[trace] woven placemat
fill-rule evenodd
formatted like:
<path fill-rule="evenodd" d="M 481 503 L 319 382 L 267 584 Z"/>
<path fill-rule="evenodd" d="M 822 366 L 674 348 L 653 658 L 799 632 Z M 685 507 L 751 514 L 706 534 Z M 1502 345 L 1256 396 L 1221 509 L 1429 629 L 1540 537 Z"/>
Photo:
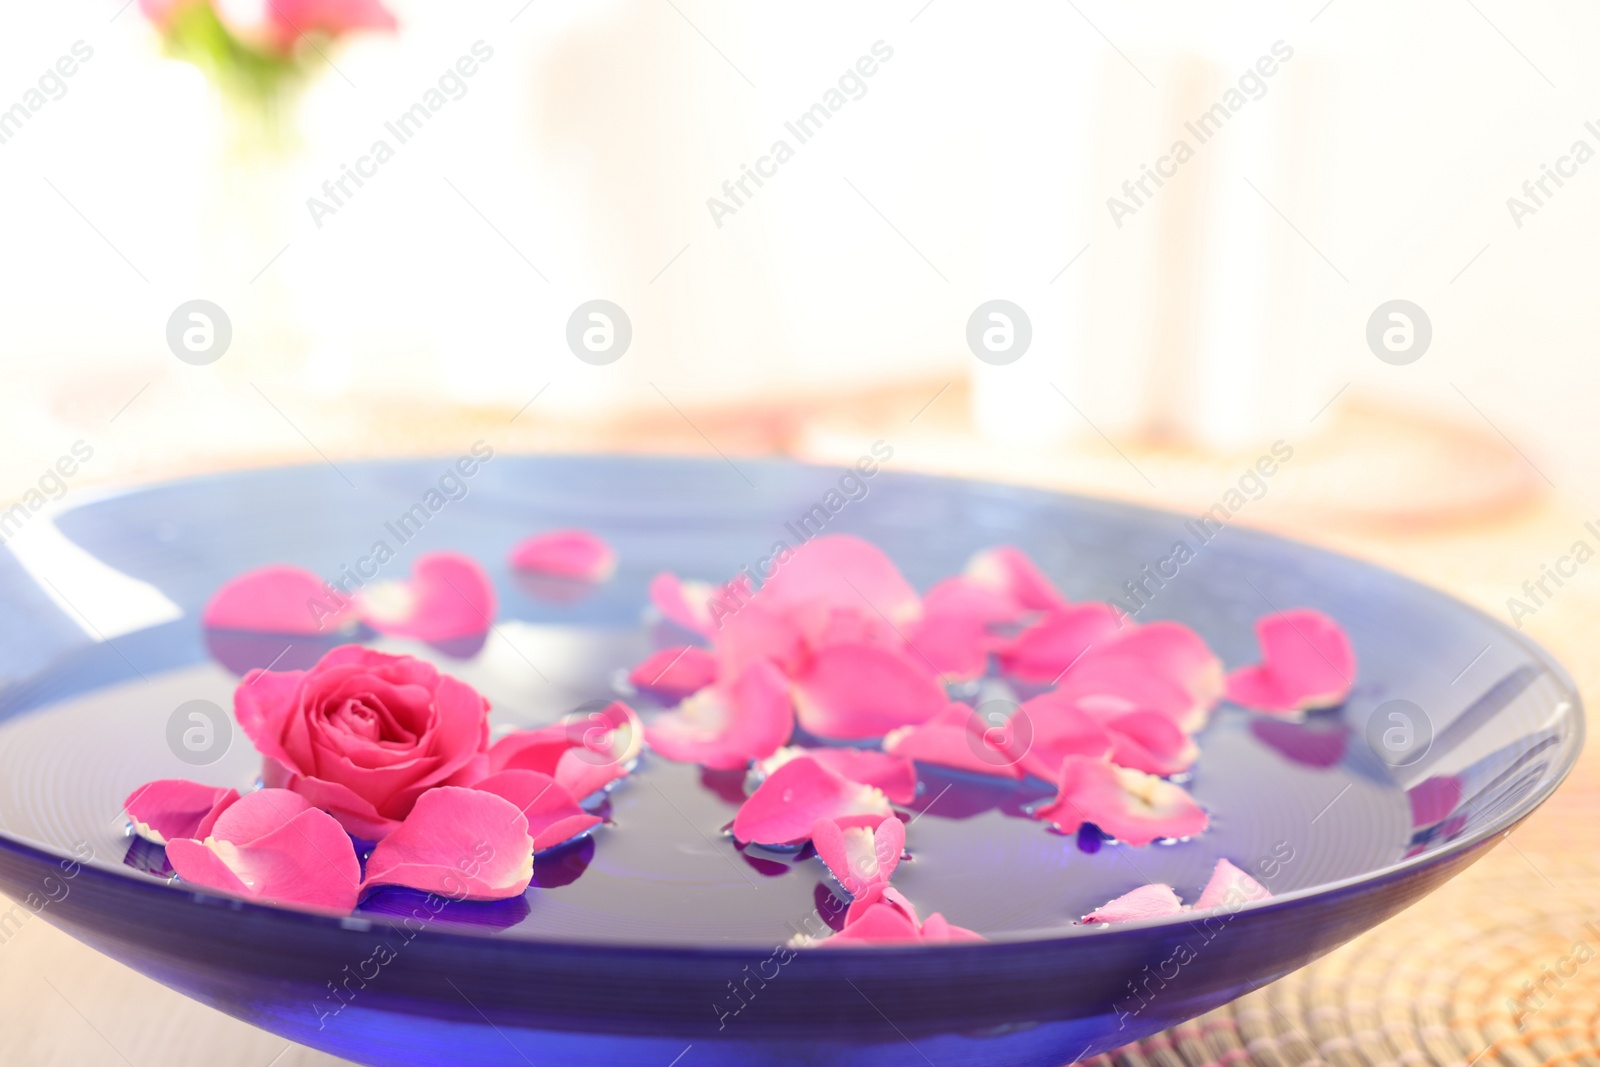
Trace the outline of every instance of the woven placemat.
<path fill-rule="evenodd" d="M 1594 854 L 1600 839 L 1589 820 L 1558 861 L 1533 856 L 1507 841 L 1494 851 L 1495 862 L 1479 865 L 1406 912 L 1300 971 L 1190 1022 L 1085 1062 L 1087 1067 L 1308 1067 L 1378 1067 L 1386 1064 L 1509 1067 L 1566 1064 L 1600 1067 L 1600 858 Z M 1524 854 L 1517 863 L 1506 863 L 1510 849 Z"/>

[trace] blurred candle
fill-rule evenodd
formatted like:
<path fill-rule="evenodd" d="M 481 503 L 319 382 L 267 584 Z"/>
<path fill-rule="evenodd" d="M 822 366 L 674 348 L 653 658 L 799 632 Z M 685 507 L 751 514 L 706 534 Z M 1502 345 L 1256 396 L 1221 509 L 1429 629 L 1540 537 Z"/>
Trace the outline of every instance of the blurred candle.
<path fill-rule="evenodd" d="M 1026 206 L 1047 205 L 1030 220 L 1040 236 L 1075 228 L 1089 248 L 1032 308 L 1038 359 L 975 371 L 975 407 L 979 425 L 994 438 L 1052 440 L 1066 434 L 1130 438 L 1224 450 L 1304 430 L 1311 415 L 1334 387 L 1307 326 L 1315 286 L 1345 284 L 1302 233 L 1316 229 L 1314 174 L 1318 65 L 1304 50 L 1281 38 L 1265 4 L 1233 4 L 1228 15 L 1153 26 L 1134 20 L 1106 26 L 1122 54 L 1102 49 L 1101 62 L 1078 66 L 1084 82 L 1054 108 L 1066 115 L 1029 167 L 1007 167 L 996 174 L 995 210 L 1014 220 Z M 995 227 L 985 271 L 1005 278 L 1015 263 L 1009 227 Z M 1053 403 L 1069 417 L 1064 424 L 1041 415 Z M 1053 198 L 1028 182 L 1052 182 Z"/>
<path fill-rule="evenodd" d="M 1006 363 L 1007 352 L 974 352 L 967 332 L 960 339 L 970 360 L 973 418 L 982 436 L 1004 443 L 1057 444 L 1088 428 L 1075 408 L 1084 370 L 1086 302 L 1095 253 L 1091 240 L 1095 198 L 1091 159 L 1106 73 L 1098 42 L 1085 38 L 1077 15 L 1069 10 L 1033 10 L 1028 11 L 1029 26 L 979 39 L 992 42 L 984 61 L 998 82 L 990 87 L 996 106 L 985 109 L 972 132 L 987 183 L 979 245 L 979 280 L 959 309 L 964 331 L 976 310 L 1000 299 L 1018 306 L 1026 319 L 1004 309 L 980 315 L 979 328 L 1029 333 L 1026 351 Z"/>

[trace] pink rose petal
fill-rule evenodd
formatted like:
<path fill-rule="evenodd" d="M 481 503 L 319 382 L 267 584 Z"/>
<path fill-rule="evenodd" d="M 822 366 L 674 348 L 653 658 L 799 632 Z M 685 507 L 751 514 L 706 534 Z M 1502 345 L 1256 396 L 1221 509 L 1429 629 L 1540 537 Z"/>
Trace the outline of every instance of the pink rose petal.
<path fill-rule="evenodd" d="M 814 735 L 831 739 L 856 740 L 879 737 L 898 727 L 923 723 L 945 708 L 948 701 L 942 686 L 927 665 L 912 655 L 873 645 L 843 644 L 822 649 L 795 679 L 795 704 L 799 725 Z"/>
<path fill-rule="evenodd" d="M 518 896 L 527 890 L 532 876 L 534 843 L 528 832 L 529 821 L 514 803 L 492 792 L 458 787 L 439 787 L 421 795 L 400 828 L 378 843 L 367 862 L 364 889 L 386 885 L 400 885 L 460 900 L 498 900 Z"/>
<path fill-rule="evenodd" d="M 920 929 L 921 921 L 915 908 L 903 894 L 886 882 L 875 882 L 867 885 L 860 894 L 856 894 L 847 910 L 844 925 L 848 926 L 858 921 L 874 906 L 883 905 L 892 909 L 907 918 L 914 928 Z"/>
<path fill-rule="evenodd" d="M 970 577 L 958 576 L 937 582 L 922 598 L 922 615 L 941 614 L 962 615 L 979 619 L 990 625 L 1015 621 L 1022 613 L 1016 601 L 1011 597 Z"/>
<path fill-rule="evenodd" d="M 1051 610 L 1032 625 L 998 647 L 998 660 L 1002 670 L 1013 677 L 1040 684 L 1054 684 L 1095 646 L 1108 643 L 1121 627 L 1116 611 L 1104 603 L 1090 602 Z"/>
<path fill-rule="evenodd" d="M 885 903 L 879 903 L 865 909 L 854 922 L 849 922 L 843 929 L 819 943 L 819 947 L 834 947 L 852 944 L 919 942 L 923 939 L 921 931 L 914 918 L 908 917 L 902 910 Z"/>
<path fill-rule="evenodd" d="M 1111 739 L 1110 760 L 1115 764 L 1152 774 L 1168 776 L 1188 770 L 1198 757 L 1199 747 L 1168 716 L 1158 711 L 1136 708 L 1131 710 L 1122 710 L 1094 717 Z"/>
<path fill-rule="evenodd" d="M 535 729 L 515 731 L 498 740 L 488 751 L 488 770 L 492 773 L 508 770 L 530 770 L 552 777 L 580 802 L 624 776 L 642 748 L 645 731 L 635 712 L 623 702 L 614 701 L 602 709 L 569 717 L 566 721 Z"/>
<path fill-rule="evenodd" d="M 1122 635 L 1108 651 L 1109 655 L 1130 657 L 1145 664 L 1148 670 L 1179 685 L 1187 694 L 1191 702 L 1189 711 L 1177 724 L 1187 732 L 1194 733 L 1200 728 L 1223 693 L 1225 684 L 1222 663 L 1194 630 L 1177 622 L 1163 621 L 1139 627 Z"/>
<path fill-rule="evenodd" d="M 884 748 L 889 753 L 919 762 L 953 768 L 967 772 L 1015 780 L 1023 779 L 1022 757 L 1014 743 L 1014 724 L 991 724 L 978 715 L 969 705 L 957 702 L 948 705 L 925 723 L 892 731 L 884 739 Z"/>
<path fill-rule="evenodd" d="M 962 941 L 982 941 L 987 940 L 973 931 L 950 924 L 939 912 L 931 915 L 926 922 L 920 921 L 915 909 L 903 895 L 883 881 L 869 885 L 852 903 L 847 913 L 844 928 L 838 933 L 819 943 L 819 947 L 880 943 L 911 942 L 936 943 Z"/>
<path fill-rule="evenodd" d="M 202 624 L 211 628 L 297 635 L 314 635 L 339 629 L 353 619 L 353 608 L 349 601 L 332 590 L 315 574 L 302 568 L 285 565 L 271 565 L 243 573 L 226 583 L 212 595 L 202 612 Z"/>
<path fill-rule="evenodd" d="M 246 794 L 241 799 L 250 798 L 248 803 L 235 802 L 227 807 L 213 822 L 211 836 L 239 846 L 246 846 L 280 829 L 291 819 L 304 811 L 315 810 L 315 805 L 302 796 L 288 791 L 266 788 Z"/>
<path fill-rule="evenodd" d="M 985 674 L 991 648 L 995 642 L 983 624 L 969 618 L 942 615 L 925 618 L 907 630 L 906 643 L 917 651 L 945 681 L 969 681 Z"/>
<path fill-rule="evenodd" d="M 1208 816 L 1181 787 L 1157 777 L 1082 756 L 1068 756 L 1063 762 L 1057 782 L 1058 794 L 1054 801 L 1033 813 L 1036 818 L 1052 822 L 1064 833 L 1071 833 L 1087 822 L 1129 845 L 1142 846 L 1158 839 L 1190 837 L 1203 831 L 1209 824 Z"/>
<path fill-rule="evenodd" d="M 1226 677 L 1227 698 L 1250 709 L 1276 714 L 1289 714 L 1342 704 L 1349 694 L 1356 672 L 1356 661 L 1348 638 L 1337 622 L 1323 613 L 1308 609 L 1294 609 L 1261 617 L 1255 627 L 1263 658 L 1262 663 L 1237 670 Z"/>
<path fill-rule="evenodd" d="M 343 912 L 351 911 L 358 898 L 360 867 L 350 837 L 330 815 L 310 807 L 302 797 L 282 790 L 264 789 L 242 796 L 219 815 L 206 839 L 176 838 L 167 841 L 167 858 L 175 871 L 185 882 L 254 900 Z"/>
<path fill-rule="evenodd" d="M 923 943 L 970 942 L 983 942 L 989 940 L 982 935 L 972 930 L 954 925 L 944 918 L 942 913 L 931 914 L 924 922 L 921 931 Z"/>
<path fill-rule="evenodd" d="M 574 797 L 551 776 L 528 770 L 510 770 L 489 776 L 475 783 L 472 788 L 492 793 L 512 803 L 526 817 L 534 851 L 538 852 L 566 842 L 601 824 L 604 820 L 585 811 Z"/>
<path fill-rule="evenodd" d="M 1024 703 L 1014 715 L 1005 749 L 1025 772 L 1046 781 L 1055 781 L 1066 758 L 1074 755 L 1100 760 L 1111 751 L 1113 740 L 1108 730 L 1075 706 L 1061 704 L 1048 693 Z"/>
<path fill-rule="evenodd" d="M 488 751 L 490 773 L 514 769 L 536 771 L 553 777 L 560 758 L 575 743 L 566 726 L 562 722 L 533 729 L 517 730 L 497 740 Z"/>
<path fill-rule="evenodd" d="M 856 605 L 815 605 L 793 612 L 790 618 L 802 637 L 802 647 L 811 651 L 842 644 L 869 645 L 892 649 L 906 648 L 906 641 L 902 632 L 884 617 L 863 603 Z"/>
<path fill-rule="evenodd" d="M 1104 756 L 1110 749 L 1111 741 L 1107 731 L 1074 707 L 1060 704 L 1050 692 L 1015 708 L 1007 718 L 990 720 L 965 704 L 952 704 L 926 724 L 893 732 L 884 740 L 885 750 L 917 760 L 1003 778 L 1020 779 L 1027 773 L 1053 782 L 1066 755 Z"/>
<path fill-rule="evenodd" d="M 872 750 L 849 748 L 812 748 L 797 751 L 847 780 L 874 787 L 882 791 L 891 803 L 908 804 L 915 799 L 917 782 L 914 763 L 908 758 Z"/>
<path fill-rule="evenodd" d="M 629 771 L 628 761 L 619 760 L 613 761 L 603 753 L 580 746 L 573 746 L 562 753 L 558 759 L 553 777 L 576 798 L 585 803 L 597 798 L 610 785 L 625 778 Z M 639 730 L 642 739 L 643 728 L 641 723 Z"/>
<path fill-rule="evenodd" d="M 1111 923 L 1156 918 L 1182 913 L 1186 910 L 1172 888 L 1164 884 L 1148 884 L 1137 888 L 1101 906 L 1083 917 L 1082 923 Z"/>
<path fill-rule="evenodd" d="M 1203 718 L 1197 718 L 1195 704 L 1188 692 L 1177 682 L 1149 671 L 1134 658 L 1118 656 L 1100 656 L 1091 650 L 1079 664 L 1070 670 L 1060 686 L 1047 695 L 1065 705 L 1111 707 L 1121 710 L 1140 708 L 1155 710 L 1172 720 L 1182 731 L 1185 723 L 1203 723 Z"/>
<path fill-rule="evenodd" d="M 579 529 L 563 529 L 529 536 L 511 549 L 509 561 L 513 568 L 542 575 L 596 583 L 608 580 L 615 573 L 617 558 L 614 549 L 604 540 L 590 531 Z"/>
<path fill-rule="evenodd" d="M 684 581 L 669 572 L 661 572 L 654 577 L 649 586 L 649 598 L 665 618 L 693 633 L 708 637 L 716 633 L 726 616 L 738 610 L 738 605 L 748 602 L 751 582 L 742 574 L 721 588 L 700 581 Z"/>
<path fill-rule="evenodd" d="M 1067 607 L 1068 602 L 1025 553 L 1013 546 L 1003 545 L 979 551 L 968 562 L 965 574 L 974 581 L 1007 597 L 1024 610 L 1048 611 Z"/>
<path fill-rule="evenodd" d="M 887 818 L 875 828 L 860 826 L 842 827 L 832 819 L 819 819 L 811 829 L 811 841 L 819 856 L 844 888 L 854 896 L 860 896 L 871 884 L 888 882 L 895 867 L 899 864 L 905 841 L 905 828 L 898 818 Z"/>
<path fill-rule="evenodd" d="M 809 653 L 804 639 L 798 627 L 791 620 L 768 611 L 753 603 L 745 605 L 738 613 L 723 617 L 721 628 L 716 632 L 714 652 L 720 677 L 736 677 L 752 664 L 764 660 L 774 663 L 787 675 L 792 675 L 805 661 Z"/>
<path fill-rule="evenodd" d="M 378 840 L 399 826 L 399 820 L 382 816 L 373 803 L 343 784 L 299 775 L 289 771 L 275 760 L 264 760 L 262 779 L 265 786 L 292 792 L 303 798 L 311 805 L 332 815 L 349 834 L 367 840 Z"/>
<path fill-rule="evenodd" d="M 709 637 L 713 631 L 708 615 L 703 616 L 694 605 L 703 604 L 703 599 L 697 596 L 691 598 L 680 578 L 669 572 L 660 572 L 653 577 L 648 586 L 648 595 L 652 604 L 664 617 L 691 632 Z"/>
<path fill-rule="evenodd" d="M 753 602 L 770 612 L 794 618 L 811 634 L 811 626 L 822 622 L 831 609 L 840 608 L 867 616 L 885 617 L 896 625 L 907 623 L 918 617 L 920 601 L 918 595 L 883 551 L 865 540 L 851 535 L 818 536 L 795 548 L 753 596 Z"/>
<path fill-rule="evenodd" d="M 644 745 L 644 727 L 636 713 L 625 702 L 613 701 L 602 709 L 569 717 L 564 726 L 573 744 L 558 758 L 553 777 L 577 799 L 582 801 L 627 775 Z"/>
<path fill-rule="evenodd" d="M 644 730 L 649 747 L 669 760 L 698 763 L 713 769 L 742 769 L 752 761 L 770 756 L 788 741 L 794 727 L 794 714 L 787 680 L 771 662 L 755 661 L 733 682 L 709 687 L 684 700 L 677 710 L 656 717 Z"/>
<path fill-rule="evenodd" d="M 124 807 L 138 836 L 161 846 L 175 838 L 204 838 L 209 834 L 217 818 L 241 796 L 235 789 L 208 786 L 182 779 L 169 779 L 149 782 L 135 790 L 124 802 Z"/>
<path fill-rule="evenodd" d="M 436 552 L 418 558 L 414 564 L 410 582 L 382 582 L 360 589 L 355 596 L 356 608 L 364 622 L 383 634 L 426 641 L 443 641 L 479 635 L 489 630 L 495 616 L 496 600 L 493 586 L 485 571 L 473 559 L 455 552 Z"/>
<path fill-rule="evenodd" d="M 1218 860 L 1211 877 L 1194 906 L 1196 911 L 1221 906 L 1238 907 L 1244 903 L 1270 899 L 1271 893 L 1250 876 L 1223 857 Z"/>
<path fill-rule="evenodd" d="M 851 816 L 868 816 L 879 819 L 892 817 L 892 809 L 886 797 L 877 789 L 847 780 L 808 758 L 802 757 L 790 761 L 773 772 L 740 807 L 733 824 L 733 835 L 741 842 L 778 846 L 798 845 L 808 839 L 812 828 L 819 819 L 841 820 Z"/>
<path fill-rule="evenodd" d="M 717 662 L 715 656 L 706 649 L 693 646 L 681 646 L 658 650 L 634 667 L 628 677 L 629 683 L 638 689 L 661 695 L 675 701 L 683 699 L 713 683 L 717 676 Z"/>
<path fill-rule="evenodd" d="M 937 583 L 924 597 L 922 617 L 905 631 L 906 642 L 929 660 L 944 678 L 952 680 L 969 680 L 984 674 L 990 651 L 1000 643 L 990 629 L 996 625 L 1013 622 L 1019 617 L 1018 607 L 1011 599 L 969 578 L 957 577 Z"/>
<path fill-rule="evenodd" d="M 282 740 L 290 719 L 299 705 L 299 691 L 308 671 L 270 671 L 257 669 L 247 673 L 234 693 L 234 714 L 242 730 L 265 759 L 277 761 L 287 767 L 294 760 L 284 749 Z"/>
<path fill-rule="evenodd" d="M 1124 631 L 1109 641 L 1092 647 L 1066 674 L 1058 688 L 1064 698 L 1091 695 L 1120 695 L 1139 707 L 1166 713 L 1186 733 L 1198 732 L 1223 691 L 1222 664 L 1193 630 L 1174 622 L 1159 622 Z"/>

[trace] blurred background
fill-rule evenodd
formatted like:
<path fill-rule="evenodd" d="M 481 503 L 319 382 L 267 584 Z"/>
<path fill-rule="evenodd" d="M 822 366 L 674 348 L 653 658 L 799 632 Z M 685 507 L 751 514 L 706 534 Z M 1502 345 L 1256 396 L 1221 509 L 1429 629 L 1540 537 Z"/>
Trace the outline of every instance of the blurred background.
<path fill-rule="evenodd" d="M 459 451 L 480 438 L 499 450 L 698 452 L 850 462 L 881 438 L 895 449 L 890 467 L 1041 484 L 1199 513 L 1221 502 L 1233 517 L 1376 559 L 1446 588 L 1547 642 L 1589 684 L 1587 634 L 1600 616 L 1600 584 L 1582 570 L 1535 605 L 1523 590 L 1600 521 L 1600 362 L 1595 352 L 1600 120 L 1591 43 L 1600 37 L 1600 9 L 1575 3 L 1478 0 L 1145 3 L 928 0 L 742 5 L 695 0 L 64 0 L 7 7 L 0 80 L 0 510 L 207 470 Z M 208 1014 L 34 923 L 26 936 L 92 974 L 73 996 L 134 1058 L 199 1064 L 221 1028 L 270 1056 L 276 1039 Z M 29 971 L 3 968 L 0 999 L 37 1063 L 99 1062 L 106 1050 L 57 1003 L 32 1008 Z M 1578 782 L 1547 809 L 1552 826 L 1600 797 Z M 1238 491 L 1259 456 L 1293 454 L 1271 478 Z M 1536 873 L 1558 872 L 1564 851 L 1553 835 Z M 1504 877 L 1542 884 L 1512 856 Z M 296 1048 L 282 1064 L 326 1062 Z"/>
<path fill-rule="evenodd" d="M 9 206 L 0 277 L 0 343 L 7 379 L 0 427 L 17 495 L 77 438 L 95 445 L 83 479 L 149 479 L 204 467 L 455 449 L 472 422 L 509 448 L 663 448 L 855 456 L 861 437 L 893 439 L 901 463 L 1061 484 L 1203 508 L 1273 439 L 1290 441 L 1300 458 L 1256 514 L 1261 522 L 1289 495 L 1335 519 L 1415 521 L 1501 511 L 1555 485 L 1578 499 L 1595 491 L 1600 445 L 1588 402 L 1600 375 L 1589 350 L 1591 245 L 1600 210 L 1583 165 L 1536 203 L 1523 192 L 1588 132 L 1586 47 L 1600 14 L 1582 5 L 1422 3 L 1397 12 L 1373 3 L 1083 4 L 725 5 L 687 1 L 371 3 L 395 25 L 287 37 L 287 76 L 240 88 L 174 44 L 172 2 L 73 1 L 15 9 L 0 47 L 12 120 L 0 129 L 0 184 Z M 575 308 L 596 298 L 623 308 L 633 335 L 622 357 L 600 367 L 573 357 L 564 335 Z M 166 332 L 176 308 L 198 298 L 222 308 L 233 332 L 224 356 L 202 367 L 175 359 Z M 978 305 L 1001 298 L 1024 311 L 1032 341 L 1004 366 L 974 358 L 966 328 Z M 1379 360 L 1367 343 L 1368 318 L 1397 298 L 1423 309 L 1432 342 L 1404 365 Z M 248 41 L 266 25 L 367 10 L 366 3 L 217 1 L 224 26 Z M 37 94 L 33 87 L 75 50 L 93 55 Z M 803 143 L 789 128 L 817 104 L 826 109 Z"/>

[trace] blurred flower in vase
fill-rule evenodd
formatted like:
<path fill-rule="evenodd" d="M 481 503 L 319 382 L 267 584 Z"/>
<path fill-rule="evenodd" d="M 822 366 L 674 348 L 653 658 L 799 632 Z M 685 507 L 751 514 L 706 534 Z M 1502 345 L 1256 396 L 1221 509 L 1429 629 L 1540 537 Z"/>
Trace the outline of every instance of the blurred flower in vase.
<path fill-rule="evenodd" d="M 221 123 L 216 176 L 201 224 L 203 251 L 196 278 L 218 297 L 238 296 L 224 307 L 233 318 L 234 347 L 259 351 L 279 366 L 302 358 L 307 348 L 281 272 L 263 271 L 288 242 L 299 200 L 292 185 L 303 146 L 291 120 L 300 92 L 323 68 L 334 66 L 330 56 L 337 42 L 359 31 L 394 31 L 398 22 L 380 0 L 139 0 L 141 10 L 158 32 L 165 53 L 200 70 L 210 85 Z M 228 362 L 242 368 L 244 351 Z"/>
<path fill-rule="evenodd" d="M 283 106 L 314 69 L 329 63 L 323 46 L 357 30 L 394 30 L 398 22 L 379 0 L 140 0 L 140 8 L 158 30 L 168 53 L 199 68 L 231 104 L 242 109 L 254 109 L 253 119 L 274 123 Z"/>

